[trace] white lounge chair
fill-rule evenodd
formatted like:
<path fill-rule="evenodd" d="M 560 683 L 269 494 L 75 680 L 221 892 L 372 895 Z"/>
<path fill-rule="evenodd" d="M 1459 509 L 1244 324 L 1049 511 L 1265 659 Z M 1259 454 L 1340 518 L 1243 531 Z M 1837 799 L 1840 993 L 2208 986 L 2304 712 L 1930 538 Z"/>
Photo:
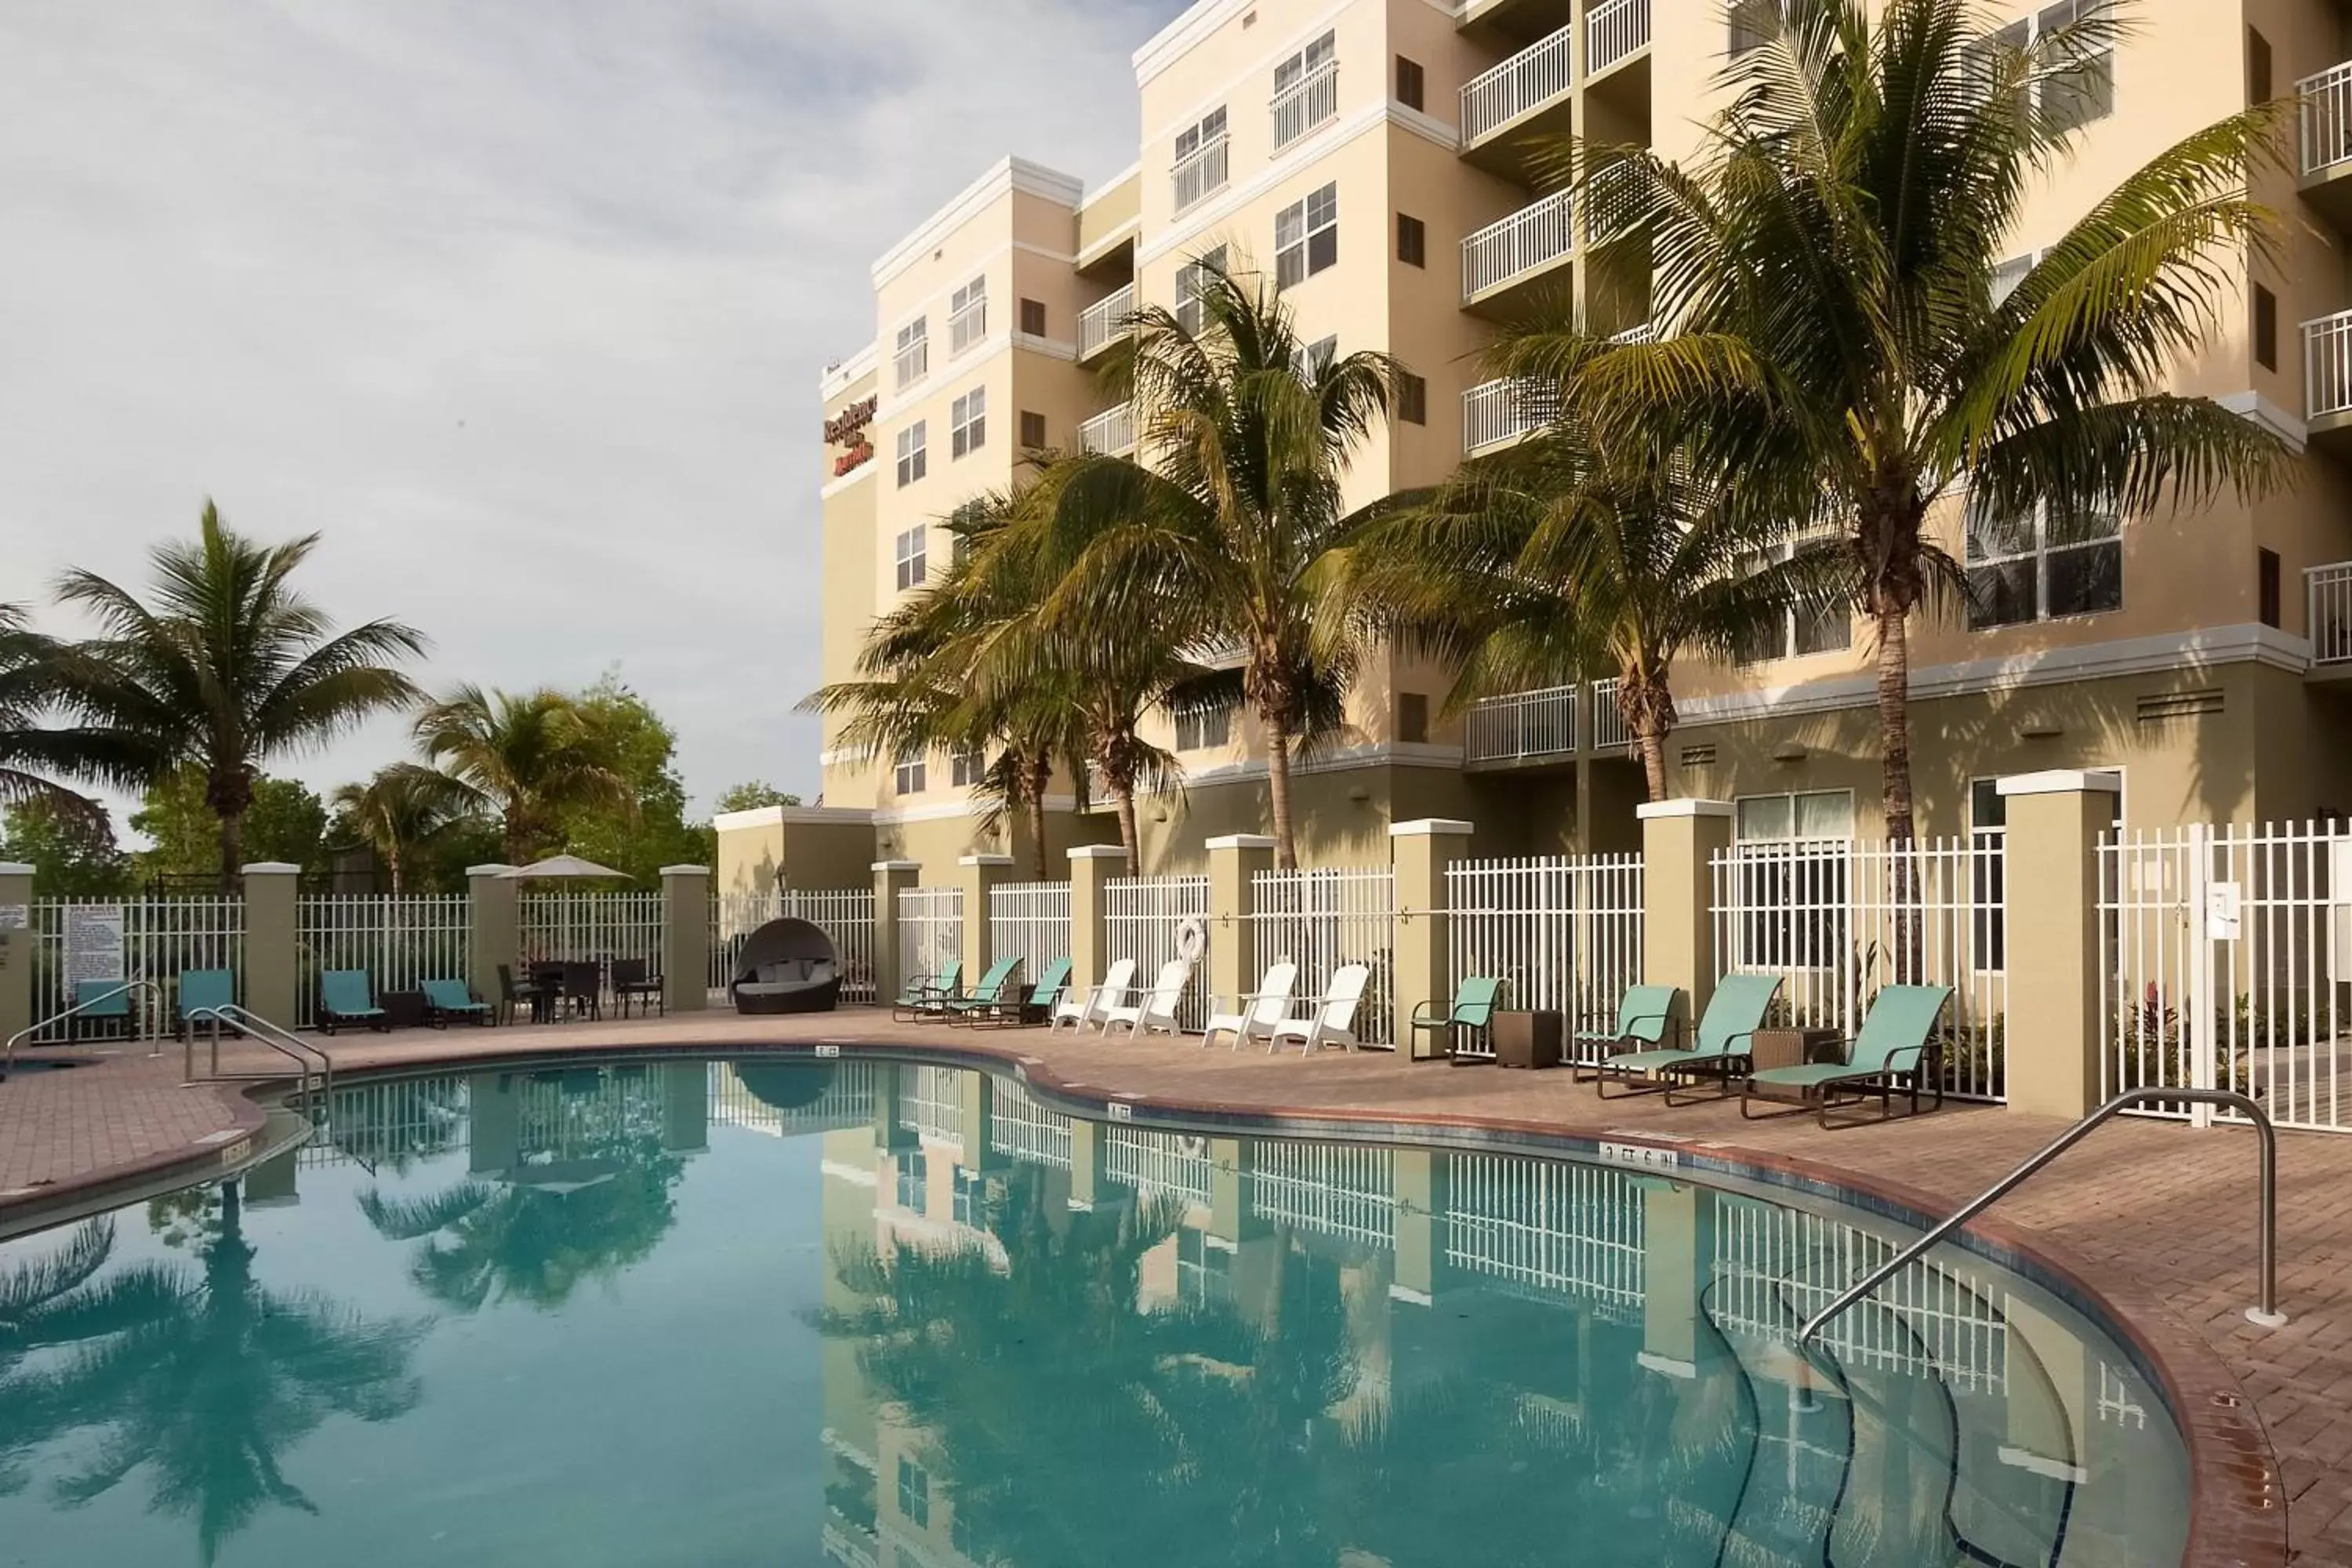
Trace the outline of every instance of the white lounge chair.
<path fill-rule="evenodd" d="M 1315 1010 L 1305 1018 L 1288 1019 L 1278 1025 L 1268 1037 L 1268 1054 L 1295 1040 L 1306 1055 L 1312 1055 L 1322 1046 L 1337 1044 L 1352 1052 L 1359 1045 L 1353 1030 L 1355 1016 L 1370 977 L 1370 966 L 1350 963 L 1334 972 L 1324 996 L 1305 999 L 1316 1003 Z"/>
<path fill-rule="evenodd" d="M 1297 966 L 1286 961 L 1268 967 L 1256 993 L 1234 999 L 1233 1011 L 1218 1011 L 1219 997 L 1209 997 L 1210 1015 L 1202 1043 L 1204 1047 L 1214 1035 L 1226 1032 L 1234 1036 L 1233 1048 L 1236 1050 L 1244 1040 L 1268 1038 L 1286 1016 L 1297 981 Z"/>
<path fill-rule="evenodd" d="M 1100 1030 L 1108 1006 L 1130 989 L 1137 961 L 1120 958 L 1110 963 L 1102 984 L 1093 987 L 1070 987 L 1055 1006 L 1048 1026 L 1050 1032 L 1067 1022 L 1076 1033 L 1090 1027 Z"/>
<path fill-rule="evenodd" d="M 1192 964 L 1184 959 L 1173 959 L 1163 964 L 1152 987 L 1135 1005 L 1108 1006 L 1103 1017 L 1102 1031 L 1107 1037 L 1113 1026 L 1125 1025 L 1132 1037 L 1154 1030 L 1176 1034 L 1180 1029 L 1175 1012 L 1192 976 Z"/>

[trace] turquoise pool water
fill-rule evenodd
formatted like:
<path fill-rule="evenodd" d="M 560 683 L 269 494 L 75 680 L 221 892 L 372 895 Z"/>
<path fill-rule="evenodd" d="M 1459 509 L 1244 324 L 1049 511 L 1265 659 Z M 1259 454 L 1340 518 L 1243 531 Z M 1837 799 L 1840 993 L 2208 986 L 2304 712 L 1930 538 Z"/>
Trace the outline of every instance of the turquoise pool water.
<path fill-rule="evenodd" d="M 1097 1565 L 1739 1564 L 2151 1564 L 2178 1561 L 2185 1536 L 2185 1456 L 2161 1401 L 2110 1341 L 2042 1290 L 1962 1254 L 1937 1255 L 1833 1328 L 1811 1386 L 1786 1347 L 1793 1322 L 1900 1235 L 1864 1215 L 1653 1171 L 1475 1153 L 1178 1135 L 1055 1116 L 1007 1079 L 855 1058 L 816 1066 L 717 1062 L 415 1078 L 341 1089 L 320 1140 L 242 1176 L 0 1247 L 0 1564 L 375 1568 L 379 1565 Z"/>

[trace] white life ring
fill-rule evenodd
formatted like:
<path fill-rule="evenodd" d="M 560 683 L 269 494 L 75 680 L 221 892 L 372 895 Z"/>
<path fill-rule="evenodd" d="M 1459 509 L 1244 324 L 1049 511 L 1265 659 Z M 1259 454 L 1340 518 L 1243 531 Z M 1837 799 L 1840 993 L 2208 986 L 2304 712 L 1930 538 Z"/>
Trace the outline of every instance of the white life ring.
<path fill-rule="evenodd" d="M 1188 917 L 1178 925 L 1175 937 L 1175 949 L 1178 955 L 1188 963 L 1197 964 L 1205 953 L 1208 935 L 1204 922 L 1197 917 Z"/>

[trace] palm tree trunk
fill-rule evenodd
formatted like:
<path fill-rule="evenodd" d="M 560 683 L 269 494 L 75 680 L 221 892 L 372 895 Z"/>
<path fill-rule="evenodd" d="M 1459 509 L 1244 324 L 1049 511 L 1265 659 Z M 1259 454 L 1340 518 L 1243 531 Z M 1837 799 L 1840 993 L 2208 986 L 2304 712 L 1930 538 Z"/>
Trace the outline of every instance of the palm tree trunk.
<path fill-rule="evenodd" d="M 387 852 L 386 858 L 390 880 L 390 893 L 394 898 L 401 897 L 404 889 L 403 859 L 401 853 L 395 846 Z"/>
<path fill-rule="evenodd" d="M 1024 803 L 1032 836 L 1032 850 L 1035 879 L 1040 881 L 1047 880 L 1050 869 L 1046 833 L 1045 796 L 1051 782 L 1052 763 L 1050 757 L 1040 757 L 1026 764 Z"/>
<path fill-rule="evenodd" d="M 219 819 L 218 841 L 220 856 L 219 884 L 224 895 L 236 892 L 243 864 L 243 812 L 222 814 Z"/>
<path fill-rule="evenodd" d="M 1277 869 L 1294 870 L 1297 868 L 1291 798 L 1287 726 L 1279 716 L 1268 710 L 1261 715 L 1267 735 L 1270 803 Z"/>
<path fill-rule="evenodd" d="M 1654 721 L 1645 719 L 1637 725 L 1634 733 L 1635 746 L 1643 766 L 1648 801 L 1654 803 L 1666 799 L 1668 787 L 1664 760 L 1664 735 Z"/>
<path fill-rule="evenodd" d="M 1141 875 L 1139 836 L 1133 788 L 1129 785 L 1114 787 L 1116 812 L 1121 845 L 1127 855 L 1130 875 Z"/>
<path fill-rule="evenodd" d="M 1916 837 L 1908 700 L 1907 606 L 1895 606 L 1882 592 L 1877 613 L 1877 703 L 1881 725 L 1883 809 L 1887 839 L 1892 843 L 1909 844 Z"/>

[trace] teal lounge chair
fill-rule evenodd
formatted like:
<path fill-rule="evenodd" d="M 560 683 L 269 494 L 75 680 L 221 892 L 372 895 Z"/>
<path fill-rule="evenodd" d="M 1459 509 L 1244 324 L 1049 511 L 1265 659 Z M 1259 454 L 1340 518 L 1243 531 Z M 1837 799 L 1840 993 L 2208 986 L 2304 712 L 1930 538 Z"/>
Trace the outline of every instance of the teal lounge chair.
<path fill-rule="evenodd" d="M 960 994 L 961 960 L 950 963 L 939 974 L 913 976 L 906 983 L 892 1009 L 894 1021 L 912 1021 L 937 1016 L 946 998 Z"/>
<path fill-rule="evenodd" d="M 194 1026 L 217 1019 L 225 1030 L 235 1032 L 229 1020 L 219 1018 L 216 1010 L 236 1005 L 235 973 L 226 969 L 181 971 L 177 981 L 175 1003 L 177 1037 L 184 1041 Z"/>
<path fill-rule="evenodd" d="M 1575 1037 L 1580 1057 L 1604 1060 L 1612 1053 L 1645 1046 L 1653 1049 L 1664 1047 L 1672 1026 L 1681 989 L 1674 985 L 1630 985 L 1622 995 L 1613 1032 L 1606 1034 L 1581 1033 Z"/>
<path fill-rule="evenodd" d="M 1460 982 L 1450 1008 L 1435 998 L 1417 1005 L 1408 1026 L 1414 1035 L 1427 1033 L 1439 1037 L 1448 1058 L 1457 1060 L 1460 1042 L 1456 1031 L 1485 1035 L 1490 1028 L 1505 982 L 1499 977 L 1472 977 Z"/>
<path fill-rule="evenodd" d="M 1720 978 L 1697 1027 L 1695 1044 L 1690 1049 L 1664 1048 L 1613 1055 L 1597 1065 L 1596 1092 L 1605 1100 L 1611 1080 L 1640 1083 L 1644 1092 L 1664 1089 L 1671 1105 L 1675 1084 L 1688 1078 L 1719 1079 L 1727 1094 L 1733 1076 L 1745 1073 L 1749 1066 L 1752 1040 L 1782 982 L 1779 975 L 1732 975 Z"/>
<path fill-rule="evenodd" d="M 1890 985 L 1877 993 L 1860 1032 L 1850 1043 L 1845 1062 L 1767 1068 L 1750 1075 L 1740 1098 L 1743 1117 L 1750 1117 L 1749 1100 L 1762 1099 L 1816 1102 L 1821 1124 L 1827 1129 L 1832 1110 L 1839 1095 L 1861 1099 L 1878 1096 L 1881 1120 L 1891 1115 L 1893 1092 L 1907 1079 L 1911 1114 L 1918 1114 L 1921 1079 L 1934 1079 L 1934 1109 L 1939 1110 L 1943 1100 L 1940 1071 L 1941 1043 L 1934 1035 L 1952 989 L 1939 985 Z"/>
<path fill-rule="evenodd" d="M 1073 963 L 1069 957 L 1057 957 L 1049 963 L 1020 1007 L 1014 1011 L 1011 1021 L 1036 1024 L 1047 1022 L 1068 990 Z"/>
<path fill-rule="evenodd" d="M 320 980 L 319 1027 L 331 1037 L 341 1026 L 363 1025 L 379 1032 L 389 1032 L 390 1023 L 383 1009 L 374 1005 L 367 972 L 363 970 L 323 971 Z"/>
<path fill-rule="evenodd" d="M 1018 956 L 995 960 L 969 992 L 942 998 L 939 1012 L 931 1016 L 948 1022 L 974 1022 L 1009 1006 L 1017 1012 L 1022 992 L 1012 977 L 1021 963 Z"/>
<path fill-rule="evenodd" d="M 422 987 L 425 1000 L 427 1023 L 432 1026 L 446 1028 L 451 1019 L 461 1019 L 486 1026 L 491 1020 L 491 1006 L 487 1003 L 477 999 L 465 982 L 454 978 L 425 981 Z"/>
<path fill-rule="evenodd" d="M 90 1038 L 103 1035 L 127 1038 L 133 1028 L 131 984 L 121 980 L 84 980 L 74 984 L 72 1016 L 66 1020 L 71 1037 Z"/>

